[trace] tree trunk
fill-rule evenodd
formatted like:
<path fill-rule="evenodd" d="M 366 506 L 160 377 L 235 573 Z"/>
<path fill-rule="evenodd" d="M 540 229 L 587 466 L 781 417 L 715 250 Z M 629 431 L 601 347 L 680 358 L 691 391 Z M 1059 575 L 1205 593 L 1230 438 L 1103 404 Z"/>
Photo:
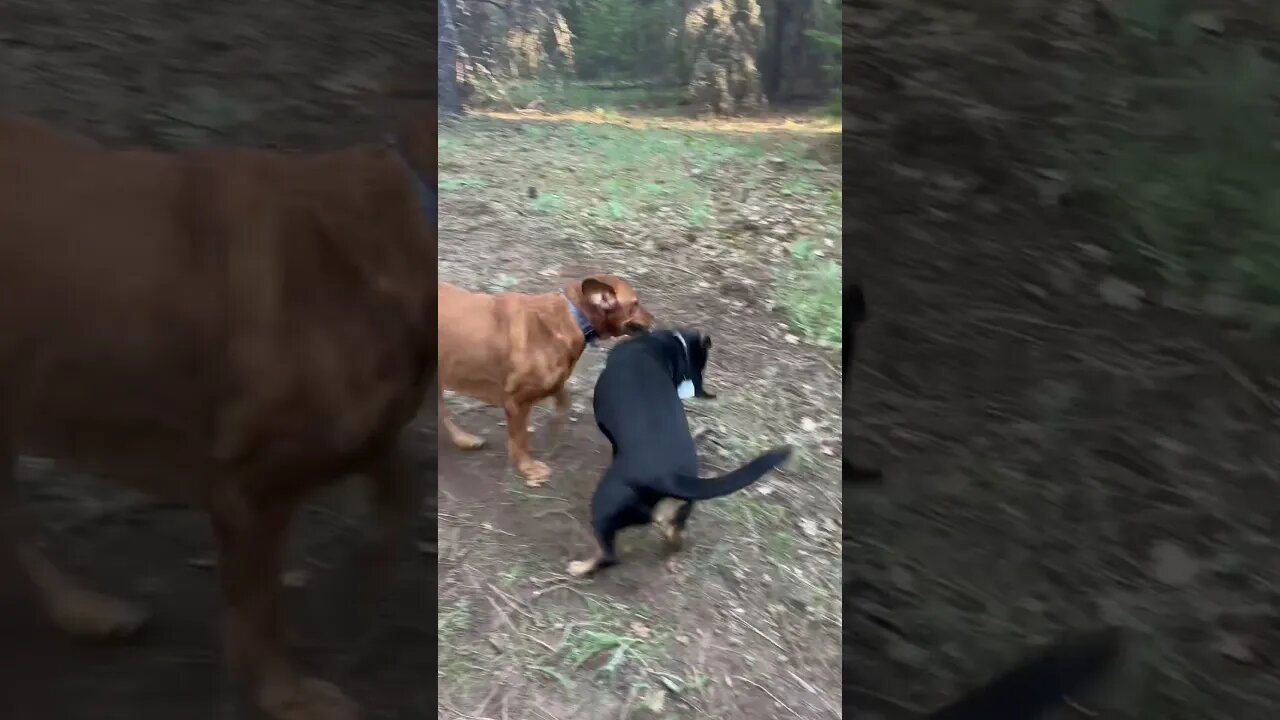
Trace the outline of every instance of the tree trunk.
<path fill-rule="evenodd" d="M 838 77 L 826 65 L 828 58 L 824 57 L 824 51 L 808 35 L 809 31 L 816 30 L 834 35 L 838 33 L 834 8 L 818 6 L 824 0 L 759 0 L 765 27 L 765 39 L 760 59 L 763 89 L 770 102 L 774 103 L 823 97 L 838 83 Z"/>
<path fill-rule="evenodd" d="M 757 61 L 763 46 L 764 30 L 759 3 L 755 0 L 700 0 L 686 14 L 681 37 L 681 68 L 687 87 L 687 99 L 698 114 L 734 115 L 763 109 L 764 101 Z"/>
<path fill-rule="evenodd" d="M 462 111 L 461 99 L 458 86 L 458 35 L 455 23 L 456 13 L 456 0 L 439 0 L 438 9 L 438 100 L 441 113 L 450 116 L 460 115 Z"/>

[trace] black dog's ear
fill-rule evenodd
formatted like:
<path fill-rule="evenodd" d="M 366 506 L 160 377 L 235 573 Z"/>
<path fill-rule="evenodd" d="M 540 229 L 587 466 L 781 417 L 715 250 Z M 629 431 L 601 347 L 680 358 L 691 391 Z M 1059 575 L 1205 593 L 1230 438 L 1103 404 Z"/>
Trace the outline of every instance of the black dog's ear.
<path fill-rule="evenodd" d="M 700 333 L 700 345 L 703 350 L 707 350 L 712 347 L 712 340 L 710 335 L 706 333 Z"/>

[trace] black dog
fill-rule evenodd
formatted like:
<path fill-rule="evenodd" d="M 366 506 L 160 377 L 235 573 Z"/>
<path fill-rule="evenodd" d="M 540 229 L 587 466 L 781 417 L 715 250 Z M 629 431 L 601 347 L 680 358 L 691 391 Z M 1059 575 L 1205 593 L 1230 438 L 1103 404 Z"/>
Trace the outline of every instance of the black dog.
<path fill-rule="evenodd" d="M 864 294 L 860 285 L 855 283 L 846 287 L 843 294 L 842 329 L 842 369 L 845 376 L 849 373 L 850 361 L 856 357 L 857 331 L 868 315 Z M 843 457 L 843 482 L 860 483 L 879 479 L 882 475 L 880 470 L 861 466 L 850 461 L 847 456 Z"/>
<path fill-rule="evenodd" d="M 696 451 L 681 401 L 687 397 L 714 398 L 703 386 L 703 375 L 711 346 L 710 336 L 697 331 L 663 330 L 622 342 L 610 352 L 605 367 L 595 385 L 593 406 L 597 424 L 612 446 L 613 458 L 593 496 L 591 510 L 593 532 L 598 548 L 593 559 L 569 563 L 569 573 L 578 578 L 618 562 L 614 549 L 615 534 L 622 528 L 656 522 L 670 547 L 677 547 L 695 501 L 712 499 L 741 490 L 784 462 L 792 452 L 789 446 L 775 448 L 720 478 L 699 478 Z M 671 499 L 683 501 L 671 514 L 665 513 Z"/>

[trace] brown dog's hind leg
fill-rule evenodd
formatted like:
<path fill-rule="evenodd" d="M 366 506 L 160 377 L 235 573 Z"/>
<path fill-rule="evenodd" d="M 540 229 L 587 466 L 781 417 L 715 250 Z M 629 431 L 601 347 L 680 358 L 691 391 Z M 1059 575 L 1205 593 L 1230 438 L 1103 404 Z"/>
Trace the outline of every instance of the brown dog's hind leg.
<path fill-rule="evenodd" d="M 220 578 L 225 596 L 224 631 L 227 656 L 232 668 L 246 681 L 256 706 L 271 720 L 357 720 L 357 707 L 333 685 L 303 676 L 286 655 L 280 577 L 284 564 L 286 536 L 296 503 L 292 499 L 252 497 L 234 480 L 224 477 L 210 493 L 208 505 L 221 556 Z"/>
<path fill-rule="evenodd" d="M 567 422 L 572 403 L 568 390 L 563 385 L 553 394 L 554 412 L 549 430 L 549 445 L 553 448 L 557 446 L 561 434 Z"/>
<path fill-rule="evenodd" d="M 5 551 L 12 551 L 18 566 L 35 588 L 51 622 L 67 633 L 86 639 L 103 640 L 122 638 L 132 635 L 147 621 L 148 613 L 142 606 L 107 596 L 87 588 L 49 562 L 38 549 L 33 539 L 36 531 L 35 524 L 23 515 L 17 495 L 13 473 L 14 455 L 9 452 L 7 438 L 0 437 L 0 541 L 5 542 Z"/>
<path fill-rule="evenodd" d="M 546 464 L 531 457 L 529 449 L 529 438 L 528 421 L 533 404 L 510 398 L 503 402 L 507 420 L 508 444 L 509 454 L 519 473 L 525 478 L 527 487 L 539 487 L 549 482 L 550 470 Z"/>
<path fill-rule="evenodd" d="M 87 588 L 49 562 L 30 541 L 22 541 L 16 549 L 19 564 L 40 592 L 49 618 L 58 628 L 76 637 L 97 640 L 121 639 L 131 636 L 147 621 L 149 614 L 142 606 L 105 595 Z"/>
<path fill-rule="evenodd" d="M 443 395 L 443 389 L 438 386 L 438 419 L 439 423 L 456 447 L 463 450 L 473 450 L 482 448 L 485 444 L 484 438 L 464 431 L 453 422 L 445 406 Z"/>

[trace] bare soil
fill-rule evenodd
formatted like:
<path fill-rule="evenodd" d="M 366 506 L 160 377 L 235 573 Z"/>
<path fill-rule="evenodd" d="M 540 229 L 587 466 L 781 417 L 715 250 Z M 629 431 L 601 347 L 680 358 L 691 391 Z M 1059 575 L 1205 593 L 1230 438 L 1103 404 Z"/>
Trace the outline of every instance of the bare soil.
<path fill-rule="evenodd" d="M 377 13 L 360 4 L 312 1 L 187 3 L 135 0 L 107 3 L 13 1 L 0 4 L 0 94 L 4 110 L 27 113 L 110 142 L 169 148 L 214 144 L 238 144 L 300 149 L 334 147 L 377 139 L 394 107 L 384 96 L 434 74 L 434 14 L 417 3 L 382 3 Z M 155 615 L 140 635 L 125 645 L 79 646 L 47 628 L 27 598 L 14 598 L 11 574 L 0 576 L 5 598 L 0 634 L 0 716 L 21 720 L 236 718 L 233 691 L 222 670 L 217 634 L 218 591 L 208 522 L 198 513 L 162 506 L 44 462 L 23 460 L 19 489 L 45 526 L 49 554 L 106 592 L 146 602 Z M 423 677 L 435 663 L 429 623 L 433 568 L 422 553 L 406 555 L 383 602 L 359 616 L 345 605 L 343 563 L 359 539 L 362 520 L 320 505 L 304 514 L 294 534 L 291 613 L 299 653 L 317 674 L 340 684 L 362 704 L 370 718 L 423 718 L 435 700 L 432 684 Z M 418 434 L 424 483 L 431 479 L 435 436 Z M 434 517 L 424 515 L 420 530 L 424 541 L 434 535 Z"/>

